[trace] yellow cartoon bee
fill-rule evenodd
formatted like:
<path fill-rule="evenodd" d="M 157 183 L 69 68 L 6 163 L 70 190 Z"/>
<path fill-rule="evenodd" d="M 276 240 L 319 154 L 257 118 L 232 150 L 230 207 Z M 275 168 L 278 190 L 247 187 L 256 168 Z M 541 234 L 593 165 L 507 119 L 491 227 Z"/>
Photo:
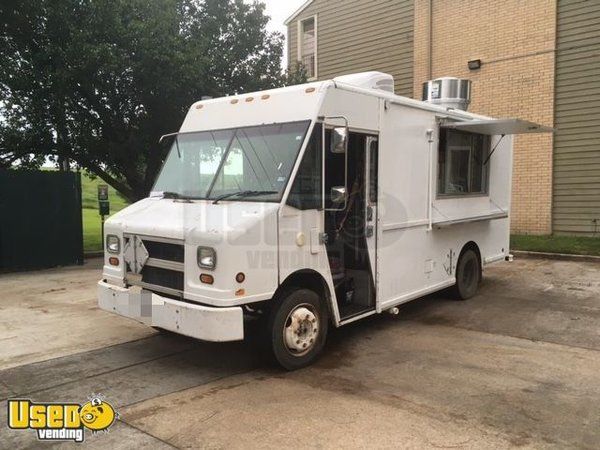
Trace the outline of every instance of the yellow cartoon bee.
<path fill-rule="evenodd" d="M 98 397 L 94 397 L 89 401 L 82 405 L 79 414 L 84 426 L 94 432 L 106 430 L 112 425 L 116 418 L 117 414 L 112 406 Z"/>

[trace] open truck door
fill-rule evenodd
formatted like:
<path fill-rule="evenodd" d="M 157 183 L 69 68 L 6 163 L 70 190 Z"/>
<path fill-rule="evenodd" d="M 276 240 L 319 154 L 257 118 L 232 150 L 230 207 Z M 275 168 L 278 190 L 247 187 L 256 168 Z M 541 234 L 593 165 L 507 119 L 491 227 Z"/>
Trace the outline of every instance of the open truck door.
<path fill-rule="evenodd" d="M 347 127 L 330 126 L 326 122 L 323 152 L 324 160 L 323 168 L 324 190 L 324 241 L 334 284 L 336 301 L 341 323 L 353 320 L 375 311 L 376 304 L 377 216 L 377 135 L 370 133 L 348 131 Z M 341 127 L 345 129 L 346 142 L 345 146 L 340 146 Z M 328 123 L 337 123 L 340 118 L 327 118 Z"/>
<path fill-rule="evenodd" d="M 365 235 L 370 265 L 372 271 L 374 284 L 377 285 L 377 240 L 378 232 L 377 228 L 378 214 L 378 138 L 373 136 L 366 137 L 365 172 L 366 179 L 365 212 Z"/>

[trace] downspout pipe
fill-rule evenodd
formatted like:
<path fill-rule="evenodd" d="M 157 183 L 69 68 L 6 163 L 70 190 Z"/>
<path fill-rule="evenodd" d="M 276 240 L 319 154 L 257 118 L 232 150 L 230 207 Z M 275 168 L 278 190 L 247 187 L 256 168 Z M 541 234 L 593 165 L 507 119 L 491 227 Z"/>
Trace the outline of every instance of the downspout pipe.
<path fill-rule="evenodd" d="M 434 166 L 433 165 L 434 156 L 433 153 L 434 133 L 434 129 L 428 129 L 426 132 L 428 142 L 429 152 L 429 168 L 427 180 L 428 182 L 427 188 L 428 210 L 428 224 L 427 231 L 432 231 L 433 227 L 433 185 L 434 176 L 433 171 Z"/>

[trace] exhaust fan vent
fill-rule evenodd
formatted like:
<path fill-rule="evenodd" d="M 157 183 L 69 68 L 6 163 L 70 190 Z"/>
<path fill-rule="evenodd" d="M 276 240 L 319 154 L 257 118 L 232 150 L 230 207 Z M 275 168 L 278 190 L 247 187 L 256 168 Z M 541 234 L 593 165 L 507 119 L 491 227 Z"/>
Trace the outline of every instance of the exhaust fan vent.
<path fill-rule="evenodd" d="M 423 83 L 423 96 L 422 100 L 434 104 L 449 108 L 466 111 L 471 101 L 471 81 L 452 77 L 443 77 Z"/>

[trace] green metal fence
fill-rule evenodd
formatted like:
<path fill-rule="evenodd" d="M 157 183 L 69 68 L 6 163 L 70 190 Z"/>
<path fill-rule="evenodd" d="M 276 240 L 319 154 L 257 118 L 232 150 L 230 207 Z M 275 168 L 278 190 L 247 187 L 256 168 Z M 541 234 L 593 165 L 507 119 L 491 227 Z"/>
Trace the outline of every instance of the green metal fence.
<path fill-rule="evenodd" d="M 81 179 L 79 173 L 67 172 L 0 170 L 0 271 L 36 269 L 78 264 L 83 264 L 83 245 L 81 207 Z"/>

